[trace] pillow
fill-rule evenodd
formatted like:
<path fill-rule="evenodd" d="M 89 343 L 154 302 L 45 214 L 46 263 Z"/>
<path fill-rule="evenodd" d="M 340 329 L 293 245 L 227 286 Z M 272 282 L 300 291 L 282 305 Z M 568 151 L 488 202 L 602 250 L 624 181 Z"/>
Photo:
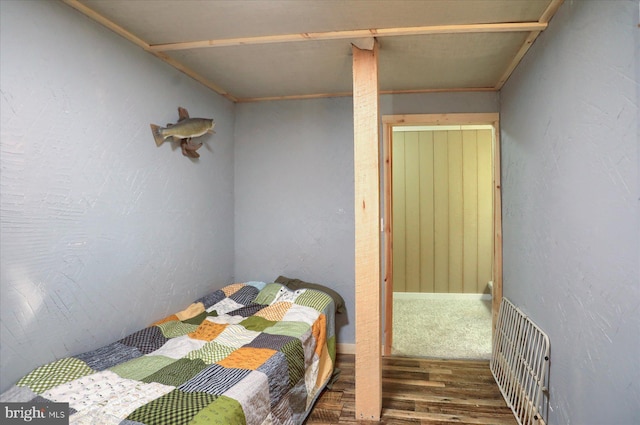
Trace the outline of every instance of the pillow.
<path fill-rule="evenodd" d="M 299 279 L 294 279 L 283 276 L 280 276 L 273 282 L 282 284 L 291 289 L 294 290 L 306 288 L 318 290 L 324 292 L 328 295 L 332 297 L 336 306 L 336 313 L 343 313 L 345 310 L 345 304 L 344 300 L 340 294 L 333 290 L 327 287 L 320 284 L 306 282 Z"/>

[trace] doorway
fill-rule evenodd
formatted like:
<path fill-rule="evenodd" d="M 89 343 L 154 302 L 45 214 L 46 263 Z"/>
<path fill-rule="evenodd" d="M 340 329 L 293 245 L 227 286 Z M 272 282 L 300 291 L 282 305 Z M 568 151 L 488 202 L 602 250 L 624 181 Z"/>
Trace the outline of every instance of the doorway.
<path fill-rule="evenodd" d="M 460 346 L 469 345 L 471 354 L 478 350 L 490 352 L 491 332 L 502 295 L 502 268 L 499 163 L 499 129 L 498 114 L 447 114 L 443 115 L 408 115 L 383 117 L 384 159 L 383 185 L 384 209 L 385 302 L 384 355 L 403 354 L 394 351 L 394 297 L 399 320 L 408 315 L 412 319 L 404 327 L 412 334 L 426 336 L 424 326 L 430 326 L 426 313 L 417 321 L 410 309 L 429 310 L 443 309 L 451 324 L 460 319 L 466 327 L 452 345 L 452 356 Z M 437 320 L 430 334 L 449 335 L 456 335 L 443 327 L 447 321 Z M 473 331 L 486 340 L 472 348 L 470 343 L 464 343 L 461 337 L 470 338 Z M 419 343 L 407 343 L 405 334 L 398 332 L 398 346 L 406 345 L 419 350 Z M 442 337 L 437 337 L 440 347 L 427 345 L 433 354 L 448 347 Z M 441 353 L 436 357 L 447 357 Z"/>

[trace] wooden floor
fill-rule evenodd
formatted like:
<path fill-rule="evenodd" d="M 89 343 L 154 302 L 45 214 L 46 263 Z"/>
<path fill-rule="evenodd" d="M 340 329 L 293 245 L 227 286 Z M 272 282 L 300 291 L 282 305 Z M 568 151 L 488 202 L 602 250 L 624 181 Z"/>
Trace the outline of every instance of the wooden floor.
<path fill-rule="evenodd" d="M 383 391 L 382 414 L 380 422 L 358 422 L 355 417 L 354 355 L 338 354 L 336 366 L 342 370 L 339 380 L 334 384 L 331 390 L 325 390 L 318 400 L 307 420 L 306 424 L 406 424 L 435 425 L 453 424 L 518 425 L 513 414 L 504 401 L 490 371 L 488 361 L 472 361 L 438 360 L 396 357 L 383 359 Z"/>

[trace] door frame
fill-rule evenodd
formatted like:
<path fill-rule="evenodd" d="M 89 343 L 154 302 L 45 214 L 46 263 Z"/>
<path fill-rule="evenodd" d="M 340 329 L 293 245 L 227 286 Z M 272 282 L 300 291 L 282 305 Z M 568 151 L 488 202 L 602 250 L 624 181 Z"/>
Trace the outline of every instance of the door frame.
<path fill-rule="evenodd" d="M 384 217 L 383 222 L 384 242 L 383 246 L 384 264 L 384 313 L 385 317 L 383 331 L 384 335 L 383 356 L 390 356 L 393 337 L 393 255 L 392 233 L 393 227 L 392 204 L 392 167 L 391 148 L 393 127 L 404 126 L 409 126 L 491 125 L 494 129 L 494 136 L 492 146 L 493 200 L 494 247 L 493 264 L 492 312 L 492 324 L 494 332 L 500 304 L 502 299 L 502 229 L 500 163 L 500 140 L 499 113 L 453 113 L 449 114 L 421 114 L 399 115 L 386 115 L 382 117 L 383 129 L 383 195 Z"/>

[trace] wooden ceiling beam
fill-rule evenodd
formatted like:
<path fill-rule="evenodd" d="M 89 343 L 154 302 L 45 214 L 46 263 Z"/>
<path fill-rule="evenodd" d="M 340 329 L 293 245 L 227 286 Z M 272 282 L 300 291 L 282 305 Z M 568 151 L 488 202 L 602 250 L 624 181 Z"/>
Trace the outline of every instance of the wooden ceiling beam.
<path fill-rule="evenodd" d="M 342 97 L 349 97 L 353 96 L 353 92 L 350 91 L 346 92 L 333 92 L 293 95 L 271 96 L 248 98 L 239 97 L 237 100 L 238 103 L 245 103 L 267 101 L 292 100 L 317 99 L 319 98 Z M 379 95 L 400 94 L 440 93 L 467 92 L 494 92 L 497 90 L 493 87 L 461 87 L 457 88 L 420 89 L 396 90 L 380 90 Z"/>
<path fill-rule="evenodd" d="M 220 47 L 297 42 L 315 40 L 315 41 L 326 40 L 353 39 L 364 38 L 440 34 L 473 33 L 527 32 L 532 31 L 542 31 L 548 26 L 544 22 L 522 22 L 520 23 L 498 23 L 476 24 L 445 25 L 414 27 L 407 27 L 372 29 L 322 32 L 315 32 L 235 38 L 204 40 L 188 42 L 182 42 L 150 45 L 149 50 L 154 51 L 168 51 Z"/>
<path fill-rule="evenodd" d="M 160 51 L 154 51 L 149 44 L 132 33 L 96 12 L 82 3 L 78 0 L 63 0 L 63 2 L 72 7 L 81 13 L 99 23 L 167 63 L 210 89 L 233 102 L 237 102 L 237 98 L 231 95 L 225 90 L 203 77 L 201 75 Z"/>
<path fill-rule="evenodd" d="M 63 0 L 64 3 L 72 7 L 83 14 L 106 27 L 114 32 L 146 50 L 150 50 L 150 47 L 148 43 L 136 36 L 122 27 L 116 24 L 82 3 L 78 0 Z"/>
<path fill-rule="evenodd" d="M 532 30 L 520 48 L 499 79 L 494 88 L 498 92 L 504 85 L 520 62 L 534 42 L 543 30 Z M 539 23 L 547 25 L 562 4 L 564 0 L 552 0 L 539 19 Z"/>
<path fill-rule="evenodd" d="M 544 11 L 539 20 L 540 23 L 544 23 L 548 24 L 551 19 L 555 14 L 564 1 L 565 0 L 553 0 L 549 5 L 545 11 Z"/>
<path fill-rule="evenodd" d="M 502 88 L 520 62 L 529 49 L 540 33 L 540 31 L 532 31 L 527 37 L 524 42 L 503 73 L 499 79 L 495 87 L 495 90 L 498 91 Z"/>

